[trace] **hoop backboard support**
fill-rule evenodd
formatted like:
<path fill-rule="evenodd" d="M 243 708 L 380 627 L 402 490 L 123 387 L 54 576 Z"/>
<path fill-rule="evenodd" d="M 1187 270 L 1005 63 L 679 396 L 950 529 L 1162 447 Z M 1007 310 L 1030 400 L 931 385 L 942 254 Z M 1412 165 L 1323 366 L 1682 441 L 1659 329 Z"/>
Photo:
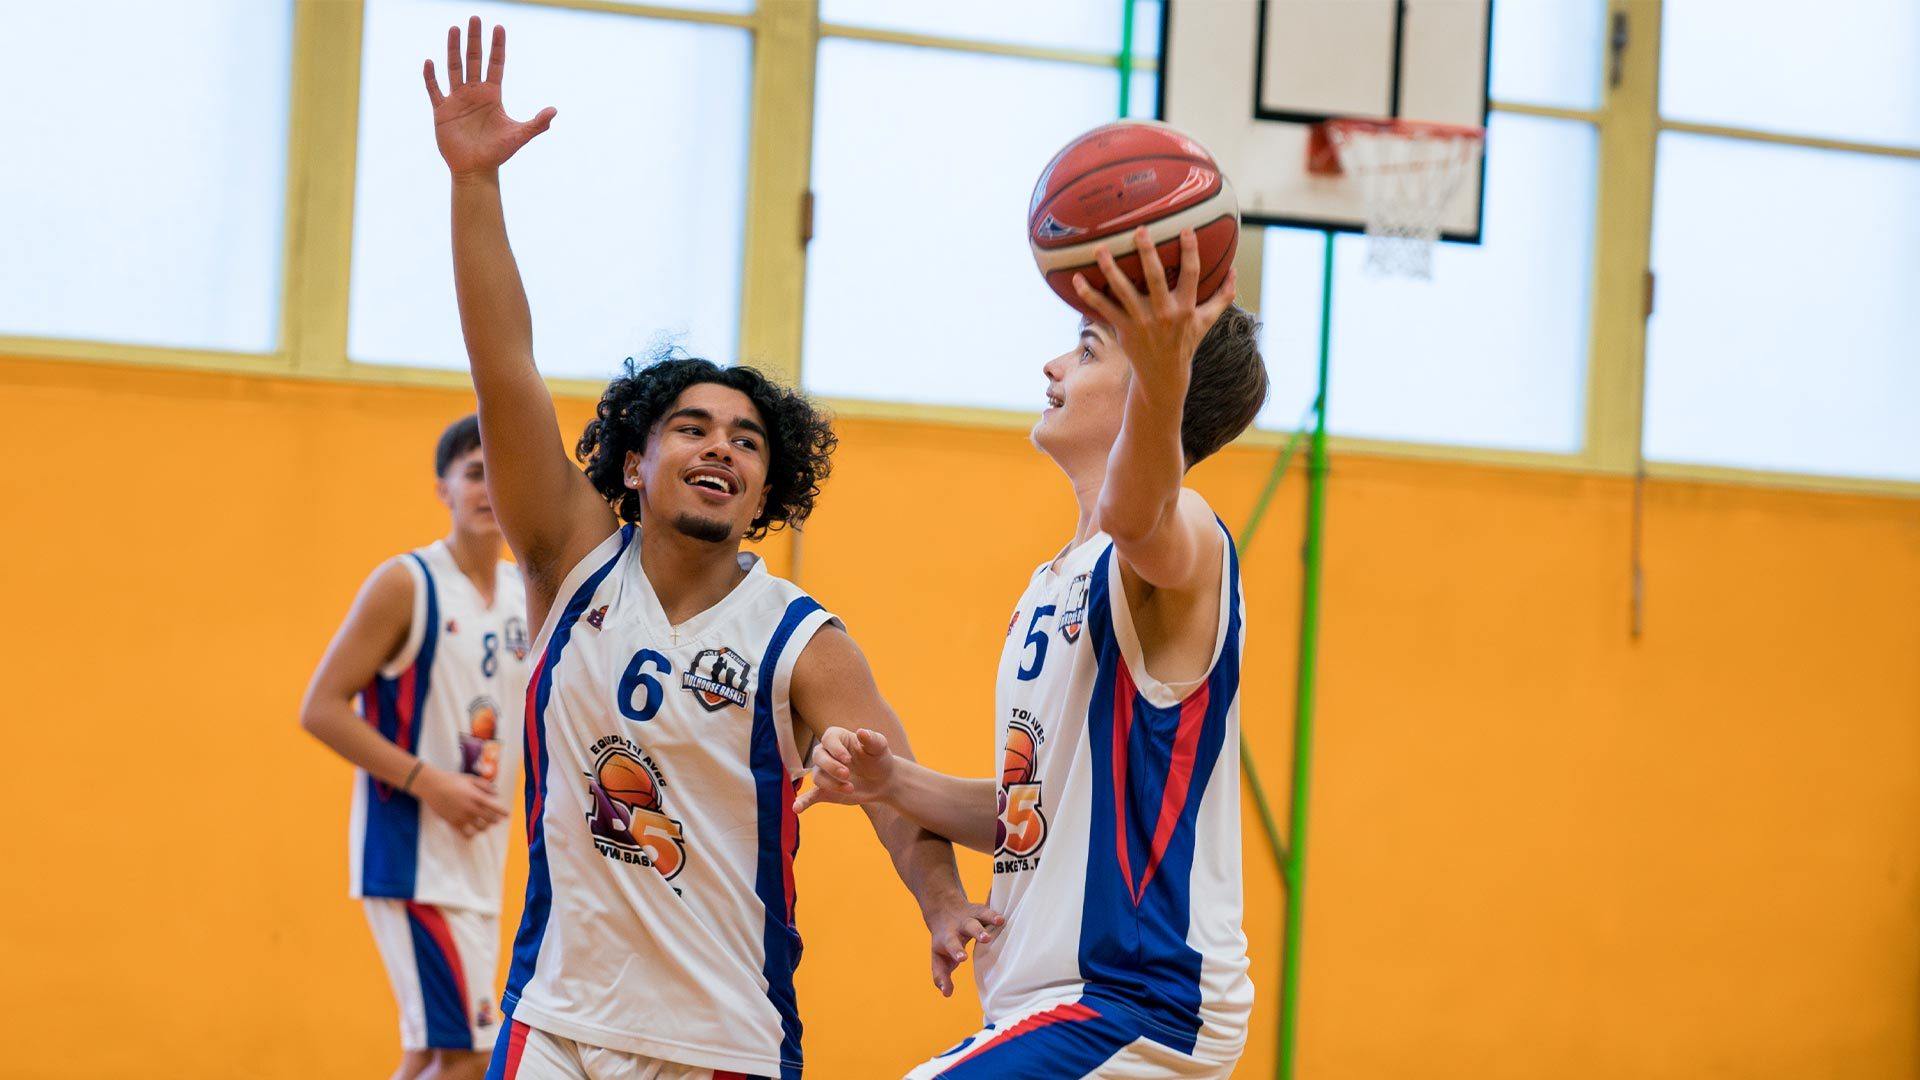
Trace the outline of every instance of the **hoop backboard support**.
<path fill-rule="evenodd" d="M 1491 44 L 1491 0 L 1164 0 L 1162 12 L 1158 116 L 1206 145 L 1235 185 L 1244 222 L 1364 232 L 1367 214 L 1360 189 L 1351 177 L 1309 175 L 1306 152 L 1312 126 L 1328 119 L 1404 119 L 1485 127 L 1488 112 Z M 1443 240 L 1480 242 L 1486 154 L 1482 153 L 1479 168 L 1451 199 L 1441 219 Z"/>

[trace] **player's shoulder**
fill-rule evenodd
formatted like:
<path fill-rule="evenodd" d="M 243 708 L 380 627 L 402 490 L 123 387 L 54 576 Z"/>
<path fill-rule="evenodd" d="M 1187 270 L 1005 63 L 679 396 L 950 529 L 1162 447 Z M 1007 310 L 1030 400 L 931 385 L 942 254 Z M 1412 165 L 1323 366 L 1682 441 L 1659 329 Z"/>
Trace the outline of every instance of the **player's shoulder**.
<path fill-rule="evenodd" d="M 411 596 L 418 576 L 424 570 L 416 552 L 403 552 L 389 557 L 376 565 L 366 579 L 365 589 L 387 594 Z"/>
<path fill-rule="evenodd" d="M 1182 521 L 1193 527 L 1214 531 L 1220 529 L 1220 520 L 1217 514 L 1200 492 L 1188 487 L 1182 487 L 1179 494 L 1177 509 Z"/>
<path fill-rule="evenodd" d="M 406 552 L 386 558 L 374 568 L 363 582 L 357 604 L 376 616 L 387 616 L 393 621 L 410 619 L 416 592 L 416 576 L 420 571 Z"/>

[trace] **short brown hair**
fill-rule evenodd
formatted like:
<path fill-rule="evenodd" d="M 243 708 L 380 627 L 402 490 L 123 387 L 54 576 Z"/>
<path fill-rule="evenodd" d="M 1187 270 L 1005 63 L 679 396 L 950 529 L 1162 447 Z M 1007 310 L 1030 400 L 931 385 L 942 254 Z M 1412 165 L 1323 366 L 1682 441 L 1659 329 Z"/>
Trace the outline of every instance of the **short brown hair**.
<path fill-rule="evenodd" d="M 1195 353 L 1188 392 L 1185 397 L 1180 439 L 1188 469 L 1234 440 L 1252 423 L 1267 399 L 1268 379 L 1258 342 L 1259 319 L 1237 305 L 1230 305 L 1205 335 Z"/>

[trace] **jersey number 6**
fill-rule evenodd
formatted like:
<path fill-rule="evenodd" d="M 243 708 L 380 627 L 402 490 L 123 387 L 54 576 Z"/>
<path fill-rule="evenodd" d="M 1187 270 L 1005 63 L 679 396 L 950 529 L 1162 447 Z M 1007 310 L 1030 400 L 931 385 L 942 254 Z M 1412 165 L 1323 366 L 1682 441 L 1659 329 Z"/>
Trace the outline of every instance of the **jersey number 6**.
<path fill-rule="evenodd" d="M 661 682 L 648 672 L 649 667 L 661 675 L 671 675 L 671 663 L 661 654 L 651 649 L 642 649 L 633 656 L 622 675 L 619 683 L 617 701 L 619 709 L 624 716 L 635 722 L 647 722 L 658 712 L 664 701 L 664 692 Z M 633 700 L 635 691 L 642 688 L 646 691 L 644 700 L 636 705 Z"/>

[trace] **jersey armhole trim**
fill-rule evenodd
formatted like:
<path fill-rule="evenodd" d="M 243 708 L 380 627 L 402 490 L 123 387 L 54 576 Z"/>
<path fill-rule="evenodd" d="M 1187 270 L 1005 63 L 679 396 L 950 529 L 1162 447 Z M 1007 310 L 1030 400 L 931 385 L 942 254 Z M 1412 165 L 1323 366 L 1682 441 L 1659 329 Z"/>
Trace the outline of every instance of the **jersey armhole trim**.
<path fill-rule="evenodd" d="M 589 576 L 609 561 L 625 542 L 625 538 L 636 528 L 633 524 L 627 524 L 615 530 L 591 550 L 570 569 L 555 592 L 553 601 L 528 653 L 531 658 L 541 657 L 567 606 L 569 600 Z"/>
<path fill-rule="evenodd" d="M 417 660 L 425 635 L 426 606 L 425 599 L 427 584 L 425 578 L 426 570 L 417 555 L 409 553 L 398 558 L 408 572 L 413 584 L 413 601 L 409 632 L 399 652 L 379 670 L 380 676 L 387 679 L 397 679 Z"/>
<path fill-rule="evenodd" d="M 1137 635 L 1128 604 L 1118 552 L 1108 560 L 1108 586 L 1113 629 L 1119 647 L 1137 688 L 1150 704 L 1162 708 L 1175 707 L 1208 681 L 1220 662 L 1226 643 L 1236 597 L 1233 590 L 1232 539 L 1221 524 L 1219 604 L 1216 617 L 1215 639 L 1205 673 L 1193 680 L 1170 685 L 1153 676 L 1147 668 L 1142 645 Z"/>
<path fill-rule="evenodd" d="M 830 623 L 844 631 L 844 625 L 838 617 L 822 608 L 809 613 L 798 625 L 778 658 L 772 681 L 774 727 L 783 764 L 790 778 L 806 771 L 805 760 L 796 744 L 790 700 L 791 681 L 799 659 L 814 635 Z"/>

